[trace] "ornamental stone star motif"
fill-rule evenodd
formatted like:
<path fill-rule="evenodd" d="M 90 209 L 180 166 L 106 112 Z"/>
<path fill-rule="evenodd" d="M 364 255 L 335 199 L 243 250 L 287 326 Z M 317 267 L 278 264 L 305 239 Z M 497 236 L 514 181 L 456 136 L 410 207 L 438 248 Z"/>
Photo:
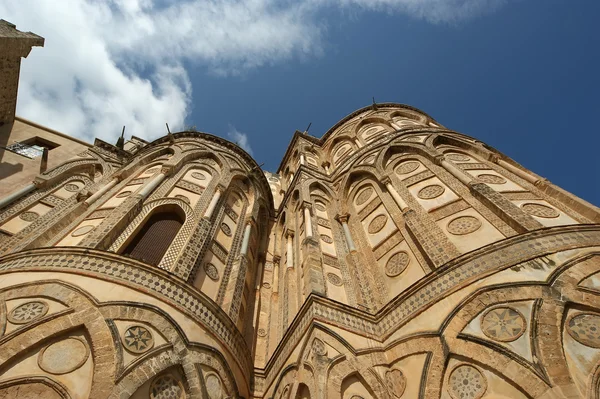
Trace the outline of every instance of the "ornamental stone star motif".
<path fill-rule="evenodd" d="M 144 327 L 140 326 L 132 326 L 125 331 L 124 338 L 124 344 L 126 348 L 132 352 L 137 353 L 141 353 L 146 351 L 152 347 L 154 343 L 153 337 L 149 330 Z"/>

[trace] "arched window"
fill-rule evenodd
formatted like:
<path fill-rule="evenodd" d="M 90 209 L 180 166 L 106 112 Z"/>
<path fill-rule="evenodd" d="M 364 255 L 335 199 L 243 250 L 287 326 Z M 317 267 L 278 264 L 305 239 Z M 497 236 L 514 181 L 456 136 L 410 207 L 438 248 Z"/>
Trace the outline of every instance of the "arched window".
<path fill-rule="evenodd" d="M 180 215 L 175 212 L 163 212 L 153 214 L 146 222 L 133 239 L 127 246 L 123 252 L 124 254 L 148 264 L 157 266 L 180 230 L 184 220 Z"/>

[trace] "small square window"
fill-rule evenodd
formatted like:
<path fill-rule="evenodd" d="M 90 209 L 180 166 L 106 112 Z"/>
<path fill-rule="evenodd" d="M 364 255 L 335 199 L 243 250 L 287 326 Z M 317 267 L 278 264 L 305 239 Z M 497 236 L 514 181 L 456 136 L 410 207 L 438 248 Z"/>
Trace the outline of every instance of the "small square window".
<path fill-rule="evenodd" d="M 39 157 L 43 154 L 43 149 L 46 148 L 49 150 L 59 147 L 59 144 L 54 143 L 50 141 L 36 136 L 32 138 L 25 140 L 21 142 L 17 142 L 10 144 L 7 148 L 8 150 L 31 159 Z"/>

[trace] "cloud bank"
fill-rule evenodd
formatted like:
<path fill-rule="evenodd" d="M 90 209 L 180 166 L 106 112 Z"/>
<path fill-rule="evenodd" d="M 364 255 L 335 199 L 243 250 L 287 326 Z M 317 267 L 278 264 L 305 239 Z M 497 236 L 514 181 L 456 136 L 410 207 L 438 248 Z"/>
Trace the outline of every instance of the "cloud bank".
<path fill-rule="evenodd" d="M 34 32 L 46 38 L 45 48 L 33 50 L 22 66 L 17 113 L 24 117 L 88 141 L 98 137 L 111 142 L 115 140 L 123 125 L 127 125 L 127 132 L 151 140 L 164 133 L 164 123 L 168 122 L 174 131 L 183 127 L 192 99 L 192 87 L 184 64 L 206 68 L 219 74 L 230 74 L 311 54 L 319 54 L 326 37 L 326 25 L 319 17 L 319 11 L 325 7 L 361 9 L 404 14 L 433 23 L 455 23 L 495 10 L 508 0 L 186 0 L 90 0 L 68 1 L 41 0 L 0 1 L 0 16 L 16 25 L 19 30 Z M 227 134 L 251 154 L 247 136 L 232 127 Z"/>

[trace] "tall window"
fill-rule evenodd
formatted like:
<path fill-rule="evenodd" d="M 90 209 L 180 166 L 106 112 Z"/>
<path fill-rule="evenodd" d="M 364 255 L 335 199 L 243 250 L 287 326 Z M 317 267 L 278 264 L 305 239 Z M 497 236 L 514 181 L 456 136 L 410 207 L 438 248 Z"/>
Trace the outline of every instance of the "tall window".
<path fill-rule="evenodd" d="M 174 212 L 154 213 L 147 221 L 131 242 L 127 246 L 123 253 L 124 254 L 148 264 L 156 266 L 158 265 L 179 231 L 183 223 L 183 218 Z"/>

